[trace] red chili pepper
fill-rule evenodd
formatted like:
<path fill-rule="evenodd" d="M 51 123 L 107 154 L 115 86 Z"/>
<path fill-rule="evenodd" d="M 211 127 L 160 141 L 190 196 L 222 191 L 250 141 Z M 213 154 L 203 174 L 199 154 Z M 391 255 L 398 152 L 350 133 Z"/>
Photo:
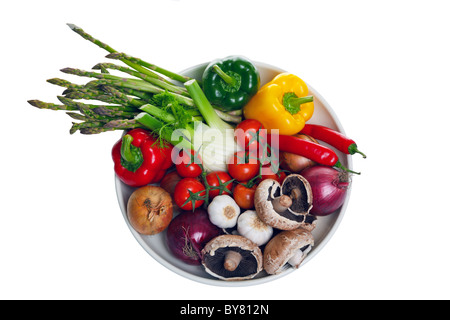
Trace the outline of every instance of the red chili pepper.
<path fill-rule="evenodd" d="M 156 140 L 148 131 L 138 128 L 130 131 L 119 140 L 113 147 L 112 152 L 112 156 L 114 163 L 114 168 L 115 172 L 121 181 L 130 186 L 134 187 L 138 187 L 153 183 L 159 182 L 164 175 L 167 169 L 172 165 L 171 156 L 172 146 L 168 145 L 162 148 L 155 144 Z"/>
<path fill-rule="evenodd" d="M 309 135 L 318 140 L 320 140 L 334 147 L 343 153 L 352 155 L 356 153 L 360 153 L 364 158 L 367 158 L 365 154 L 358 150 L 357 146 L 354 140 L 351 139 L 339 132 L 330 128 L 324 126 L 312 124 L 306 124 L 300 132 Z"/>
<path fill-rule="evenodd" d="M 335 152 L 331 149 L 323 145 L 310 141 L 298 138 L 298 137 L 287 135 L 283 135 L 269 134 L 269 143 L 273 149 L 278 147 L 279 151 L 287 152 L 299 155 L 309 159 L 319 164 L 339 168 L 352 173 L 361 174 L 350 170 L 341 164 Z"/>

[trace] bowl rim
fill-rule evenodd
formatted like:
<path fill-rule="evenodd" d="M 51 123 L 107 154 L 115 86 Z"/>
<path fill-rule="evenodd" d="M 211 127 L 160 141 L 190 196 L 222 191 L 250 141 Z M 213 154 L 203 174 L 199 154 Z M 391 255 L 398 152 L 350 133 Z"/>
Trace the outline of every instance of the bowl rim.
<path fill-rule="evenodd" d="M 147 244 L 139 233 L 134 230 L 127 220 L 126 205 L 121 202 L 119 191 L 121 187 L 121 183 L 115 174 L 115 186 L 117 198 L 122 212 L 123 217 L 129 229 L 135 238 L 142 247 L 152 258 L 165 267 L 178 275 L 196 282 L 208 285 L 223 287 L 244 287 L 258 285 L 276 280 L 286 276 L 297 269 L 291 268 L 287 269 L 279 274 L 239 281 L 226 281 L 218 279 L 207 278 L 190 273 L 168 262 L 164 259 L 149 246 Z M 333 236 L 338 228 L 345 214 L 351 194 L 351 188 L 349 188 L 344 202 L 340 209 L 339 215 L 320 243 L 310 252 L 301 264 L 303 266 L 316 256 L 330 240 Z M 336 114 L 325 99 L 310 84 L 306 82 L 309 90 L 322 104 L 326 111 L 330 114 L 338 130 L 345 135 L 345 131 Z M 266 68 L 281 73 L 286 71 L 270 64 L 252 60 L 257 68 Z M 178 73 L 184 74 L 196 69 L 205 68 L 210 62 L 206 62 L 184 69 Z M 353 165 L 352 158 L 346 154 L 347 167 L 352 171 Z"/>

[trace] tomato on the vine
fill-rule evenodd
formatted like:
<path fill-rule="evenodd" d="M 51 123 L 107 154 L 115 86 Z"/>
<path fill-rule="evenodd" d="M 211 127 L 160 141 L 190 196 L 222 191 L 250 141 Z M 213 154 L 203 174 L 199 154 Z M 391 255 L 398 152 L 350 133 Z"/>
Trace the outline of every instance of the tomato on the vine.
<path fill-rule="evenodd" d="M 223 171 L 213 171 L 215 172 L 208 173 L 205 178 L 210 188 L 209 193 L 209 198 L 211 199 L 220 194 L 231 194 L 233 183 L 232 184 L 233 179 L 227 172 Z M 225 191 L 229 189 L 229 192 Z"/>
<path fill-rule="evenodd" d="M 179 175 L 185 178 L 193 178 L 198 177 L 202 173 L 202 169 L 200 165 L 200 160 L 198 155 L 191 150 L 190 154 L 184 150 L 180 150 L 179 157 L 175 166 L 177 171 Z"/>
<path fill-rule="evenodd" d="M 267 133 L 262 124 L 258 120 L 252 119 L 247 119 L 242 121 L 236 126 L 235 131 L 235 139 L 238 145 L 247 151 L 257 153 L 260 145 L 263 144 L 264 146 L 267 142 Z"/>
<path fill-rule="evenodd" d="M 239 183 L 234 187 L 233 192 L 233 198 L 240 208 L 245 209 L 250 209 L 254 208 L 254 201 L 255 191 L 258 185 L 254 183 L 252 187 L 248 187 L 246 186 L 247 182 L 245 182 L 241 184 Z"/>
<path fill-rule="evenodd" d="M 203 205 L 206 192 L 205 187 L 200 181 L 194 178 L 184 178 L 177 183 L 174 192 L 173 199 L 177 206 L 184 210 L 192 210 L 199 207 Z"/>
<path fill-rule="evenodd" d="M 259 173 L 260 165 L 259 161 L 253 156 L 250 156 L 247 151 L 238 151 L 229 159 L 227 167 L 228 167 L 228 171 L 229 175 L 238 181 L 242 182 L 243 181 L 247 181 L 253 178 Z"/>

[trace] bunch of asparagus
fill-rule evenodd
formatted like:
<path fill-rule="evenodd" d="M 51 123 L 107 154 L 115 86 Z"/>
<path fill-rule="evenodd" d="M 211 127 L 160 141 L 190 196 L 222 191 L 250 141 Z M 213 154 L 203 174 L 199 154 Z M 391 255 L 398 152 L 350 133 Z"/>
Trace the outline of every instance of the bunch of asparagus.
<path fill-rule="evenodd" d="M 193 120 L 202 121 L 202 117 L 185 87 L 176 86 L 173 81 L 184 83 L 191 78 L 167 70 L 137 58 L 118 52 L 106 44 L 88 34 L 82 29 L 72 24 L 68 24 L 71 29 L 85 39 L 108 51 L 107 58 L 121 61 L 129 67 L 122 66 L 112 63 L 99 63 L 92 68 L 100 72 L 82 70 L 73 68 L 65 68 L 61 70 L 63 73 L 96 79 L 82 85 L 76 84 L 60 78 L 54 78 L 47 80 L 49 83 L 66 88 L 62 95 L 57 97 L 61 104 L 50 103 L 37 100 L 28 100 L 32 106 L 42 109 L 63 110 L 72 118 L 82 122 L 73 122 L 70 131 L 71 135 L 78 131 L 83 134 L 95 134 L 108 131 L 119 130 L 126 130 L 145 126 L 135 119 L 139 113 L 145 112 L 163 129 L 163 123 L 177 120 L 176 109 L 171 112 L 170 103 L 162 102 L 166 99 L 183 107 L 184 116 L 189 116 Z M 242 115 L 237 111 L 226 113 L 215 107 L 215 111 L 220 118 L 231 123 L 239 123 Z M 122 77 L 111 74 L 110 70 L 126 73 L 128 77 Z M 95 100 L 103 103 L 99 104 L 86 103 L 85 100 L 89 102 Z"/>

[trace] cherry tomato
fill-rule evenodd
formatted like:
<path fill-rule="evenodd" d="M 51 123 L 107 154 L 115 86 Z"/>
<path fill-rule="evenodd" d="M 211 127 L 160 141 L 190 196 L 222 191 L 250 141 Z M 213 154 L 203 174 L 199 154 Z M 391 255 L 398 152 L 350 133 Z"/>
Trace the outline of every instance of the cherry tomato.
<path fill-rule="evenodd" d="M 260 144 L 266 145 L 267 141 L 267 132 L 259 121 L 254 119 L 246 119 L 241 122 L 236 126 L 235 131 L 235 139 L 238 145 L 245 149 L 246 151 L 250 151 L 257 154 Z"/>
<path fill-rule="evenodd" d="M 228 162 L 228 171 L 229 175 L 238 181 L 242 182 L 243 181 L 247 181 L 251 179 L 256 176 L 259 172 L 260 165 L 258 160 L 254 157 L 250 157 L 246 151 L 238 151 L 232 156 Z"/>
<path fill-rule="evenodd" d="M 198 155 L 195 155 L 193 150 L 189 155 L 185 150 L 181 150 L 179 154 L 179 159 L 177 159 L 176 168 L 179 175 L 185 178 L 193 178 L 197 177 L 202 173 L 202 169 L 198 163 L 200 162 Z"/>
<path fill-rule="evenodd" d="M 237 184 L 233 190 L 233 197 L 235 201 L 241 209 L 253 209 L 254 207 L 254 197 L 257 186 L 256 184 L 249 188 L 244 185 L 242 185 L 247 183 L 248 182 L 244 182 L 243 184 Z"/>
<path fill-rule="evenodd" d="M 281 185 L 282 183 L 286 177 L 286 173 L 285 172 L 280 170 L 276 173 L 273 172 L 270 165 L 264 165 L 262 168 L 261 181 L 267 179 L 272 179 L 278 181 Z"/>
<path fill-rule="evenodd" d="M 210 187 L 212 187 L 209 192 L 209 198 L 211 199 L 220 194 L 231 194 L 232 187 L 233 185 L 231 176 L 226 172 L 222 171 L 216 171 L 210 173 L 206 175 L 206 179 L 207 183 Z M 231 192 L 228 192 L 224 190 L 215 189 L 215 187 L 220 187 L 221 184 L 225 189 L 226 189 L 230 191 Z"/>
<path fill-rule="evenodd" d="M 174 193 L 173 199 L 177 206 L 184 210 L 192 210 L 201 206 L 204 202 L 204 197 L 206 193 L 205 187 L 201 182 L 194 178 L 184 178 L 178 182 L 175 188 Z"/>

